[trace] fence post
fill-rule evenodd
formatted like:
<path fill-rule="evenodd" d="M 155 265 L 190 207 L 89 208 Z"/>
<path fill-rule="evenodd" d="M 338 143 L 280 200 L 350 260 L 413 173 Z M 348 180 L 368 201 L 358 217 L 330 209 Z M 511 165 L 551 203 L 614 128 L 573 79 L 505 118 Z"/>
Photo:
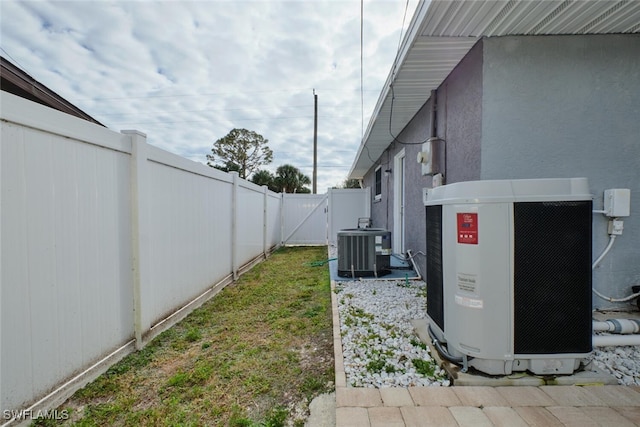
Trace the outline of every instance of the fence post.
<path fill-rule="evenodd" d="M 326 243 L 328 247 L 331 243 L 331 237 L 333 229 L 334 223 L 334 216 L 333 211 L 335 192 L 330 187 L 327 191 L 327 202 L 325 210 L 327 215 L 327 224 Z"/>
<path fill-rule="evenodd" d="M 145 211 L 144 195 L 146 194 L 145 181 L 145 169 L 147 157 L 146 135 L 136 130 L 124 130 L 120 133 L 130 136 L 131 140 L 131 224 L 132 262 L 133 286 L 134 332 L 136 349 L 139 350 L 143 348 L 142 332 L 143 328 L 142 305 L 142 295 L 141 288 L 145 282 L 144 267 L 145 234 L 143 228 L 146 227 L 143 215 Z"/>
<path fill-rule="evenodd" d="M 233 171 L 229 172 L 232 176 L 233 182 L 231 207 L 232 211 L 231 237 L 231 247 L 232 271 L 233 281 L 237 280 L 238 276 L 238 266 L 237 255 L 238 241 L 237 232 L 238 206 L 238 189 L 239 181 L 238 172 Z"/>
<path fill-rule="evenodd" d="M 280 246 L 284 246 L 284 235 L 285 221 L 284 217 L 285 213 L 285 204 L 284 200 L 285 196 L 286 193 L 282 192 L 280 195 Z"/>
<path fill-rule="evenodd" d="M 263 254 L 265 259 L 267 258 L 268 246 L 268 186 L 262 186 L 263 192 Z"/>

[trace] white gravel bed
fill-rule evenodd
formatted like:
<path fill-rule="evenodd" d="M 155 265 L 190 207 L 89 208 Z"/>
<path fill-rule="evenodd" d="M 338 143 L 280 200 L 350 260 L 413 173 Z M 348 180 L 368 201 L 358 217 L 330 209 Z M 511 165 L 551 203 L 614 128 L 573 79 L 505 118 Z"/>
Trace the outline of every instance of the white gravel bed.
<path fill-rule="evenodd" d="M 357 387 L 382 387 L 427 385 L 446 386 L 451 385 L 445 372 L 435 365 L 433 375 L 424 375 L 419 373 L 413 360 L 423 360 L 422 367 L 433 361 L 426 346 L 421 344 L 410 323 L 412 319 L 426 319 L 426 285 L 423 281 L 409 280 L 358 280 L 358 281 L 336 281 L 336 287 L 344 361 L 347 384 Z M 640 346 L 619 346 L 615 347 L 596 347 L 585 363 L 592 362 L 596 367 L 613 375 L 621 385 L 640 385 Z M 330 246 L 329 255 L 335 257 L 338 249 Z"/>
<path fill-rule="evenodd" d="M 413 330 L 410 320 L 426 318 L 426 284 L 422 281 L 386 280 L 361 280 L 355 281 L 336 282 L 336 292 L 338 304 L 347 384 L 356 387 L 369 387 L 446 386 L 451 385 L 445 372 L 433 364 L 433 375 L 424 375 L 419 373 L 413 361 L 420 360 L 423 367 L 434 362 L 427 347 L 422 344 Z M 593 353 L 585 362 L 591 361 L 600 370 L 611 373 L 621 385 L 640 385 L 640 346 L 621 346 L 617 347 L 595 347 Z"/>
<path fill-rule="evenodd" d="M 636 385 L 640 386 L 640 346 L 621 346 L 617 347 L 594 347 L 594 351 L 590 359 L 598 368 L 615 376 L 621 385 Z"/>
<path fill-rule="evenodd" d="M 427 346 L 422 343 L 414 332 L 410 319 L 426 318 L 426 284 L 422 281 L 384 280 L 362 280 L 358 281 L 336 282 L 336 294 L 338 303 L 346 378 L 347 384 L 354 387 L 435 386 L 448 386 L 450 383 L 445 372 L 438 367 L 431 356 Z"/>

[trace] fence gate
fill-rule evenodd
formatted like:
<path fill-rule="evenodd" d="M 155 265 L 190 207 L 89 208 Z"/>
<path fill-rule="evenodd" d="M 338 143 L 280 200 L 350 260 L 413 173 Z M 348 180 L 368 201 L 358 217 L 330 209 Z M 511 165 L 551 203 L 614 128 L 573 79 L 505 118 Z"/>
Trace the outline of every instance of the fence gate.
<path fill-rule="evenodd" d="M 357 227 L 359 217 L 370 217 L 370 189 L 329 189 L 325 195 L 303 194 L 283 194 L 282 225 L 283 244 L 294 245 L 318 245 L 335 244 L 337 239 L 337 233 L 340 229 Z"/>
<path fill-rule="evenodd" d="M 290 245 L 324 245 L 327 241 L 327 203 L 328 195 L 306 194 L 290 194 L 284 193 L 283 197 L 282 220 L 282 243 Z"/>
<path fill-rule="evenodd" d="M 370 217 L 370 191 L 368 187 L 364 189 L 330 189 L 328 193 L 329 198 L 328 203 L 329 208 L 328 223 L 328 242 L 333 245 L 337 244 L 337 234 L 341 229 L 356 228 L 358 224 L 358 219 L 364 217 Z"/>

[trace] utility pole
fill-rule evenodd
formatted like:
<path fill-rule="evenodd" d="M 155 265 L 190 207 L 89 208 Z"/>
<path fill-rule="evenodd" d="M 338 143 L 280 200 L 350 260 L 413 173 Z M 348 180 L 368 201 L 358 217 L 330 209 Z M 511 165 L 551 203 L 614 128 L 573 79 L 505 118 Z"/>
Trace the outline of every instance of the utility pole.
<path fill-rule="evenodd" d="M 314 127 L 313 150 L 313 168 L 312 191 L 313 194 L 317 194 L 317 130 L 318 108 L 318 96 L 315 92 L 315 89 L 313 89 L 314 99 Z"/>

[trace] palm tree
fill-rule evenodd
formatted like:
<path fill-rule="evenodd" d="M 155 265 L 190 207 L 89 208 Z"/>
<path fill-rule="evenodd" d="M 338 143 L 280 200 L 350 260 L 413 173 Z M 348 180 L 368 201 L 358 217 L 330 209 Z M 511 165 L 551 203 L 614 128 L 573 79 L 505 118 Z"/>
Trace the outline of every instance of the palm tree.
<path fill-rule="evenodd" d="M 298 193 L 309 193 L 311 192 L 310 188 L 305 187 L 311 184 L 311 179 L 307 176 L 305 175 L 301 172 L 299 172 L 298 177 L 298 185 L 295 192 Z"/>
<path fill-rule="evenodd" d="M 278 191 L 275 185 L 275 177 L 270 171 L 266 170 L 258 170 L 253 174 L 251 178 L 251 182 L 261 186 L 266 185 L 270 190 L 274 191 Z"/>
<path fill-rule="evenodd" d="M 276 172 L 276 176 L 274 181 L 277 191 L 288 193 L 308 193 L 311 191 L 304 185 L 308 185 L 312 182 L 309 177 L 301 173 L 299 169 L 289 164 L 285 164 L 277 168 Z"/>

